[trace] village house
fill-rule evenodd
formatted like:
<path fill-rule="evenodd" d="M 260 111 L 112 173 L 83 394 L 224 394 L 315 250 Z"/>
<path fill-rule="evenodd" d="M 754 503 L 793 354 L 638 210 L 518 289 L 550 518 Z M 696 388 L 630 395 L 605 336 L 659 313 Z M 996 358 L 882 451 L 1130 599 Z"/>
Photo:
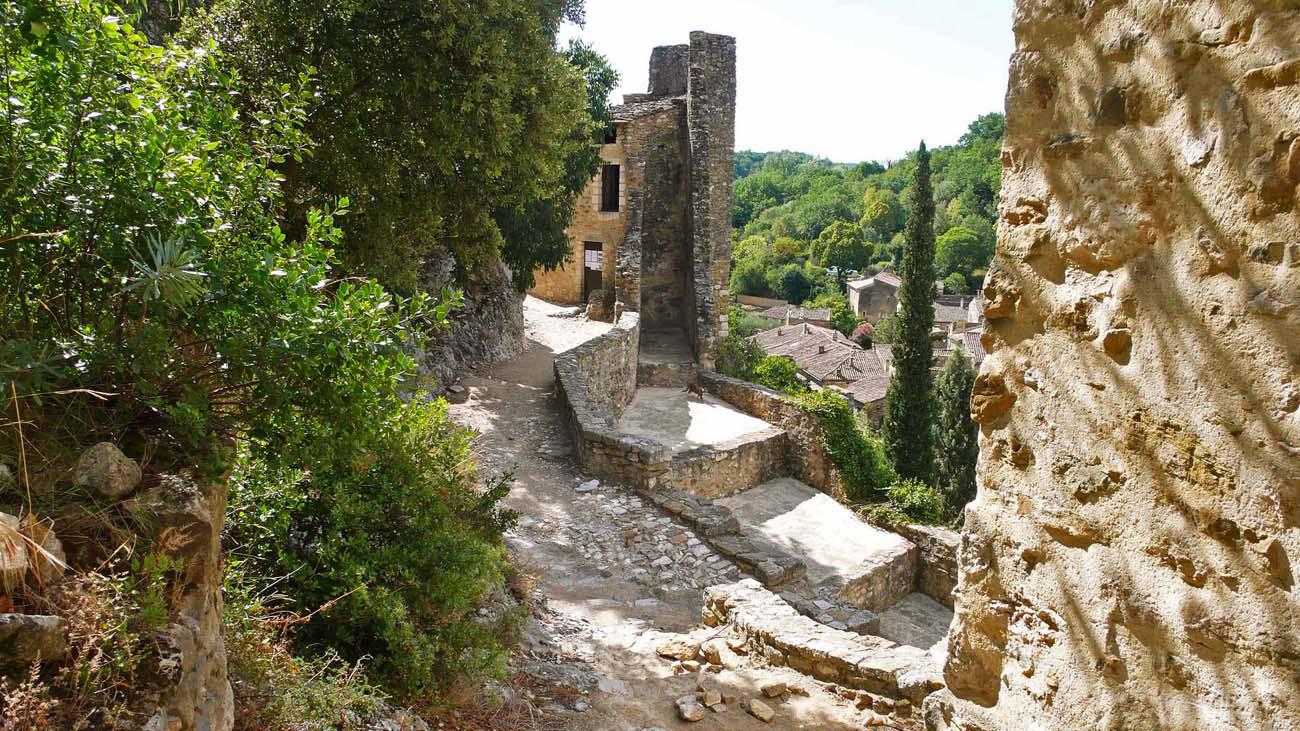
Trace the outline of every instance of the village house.
<path fill-rule="evenodd" d="M 894 314 L 898 305 L 897 292 L 902 280 L 891 270 L 885 269 L 872 277 L 848 282 L 847 286 L 850 308 L 859 318 L 874 324 L 885 316 Z"/>

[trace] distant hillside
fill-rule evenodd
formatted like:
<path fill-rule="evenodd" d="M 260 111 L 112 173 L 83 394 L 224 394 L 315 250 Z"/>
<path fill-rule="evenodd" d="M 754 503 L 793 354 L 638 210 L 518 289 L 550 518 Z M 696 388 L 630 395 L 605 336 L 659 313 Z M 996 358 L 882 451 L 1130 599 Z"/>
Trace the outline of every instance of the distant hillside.
<path fill-rule="evenodd" d="M 914 153 L 887 166 L 881 163 L 841 164 L 803 153 L 787 151 L 767 153 L 739 151 L 735 161 L 736 188 L 732 215 L 737 245 L 732 290 L 744 294 L 794 297 L 806 290 L 811 297 L 828 288 L 824 281 L 827 265 L 856 270 L 878 269 L 901 260 L 902 231 L 907 221 L 907 188 L 914 169 Z M 1000 153 L 1004 127 L 1003 115 L 995 113 L 978 117 L 955 145 L 934 148 L 932 158 L 937 215 L 934 228 L 939 236 L 937 269 L 952 291 L 972 292 L 980 285 L 994 248 L 996 213 L 1001 176 Z M 805 283 L 789 272 L 792 264 L 803 270 Z M 793 286 L 782 287 L 782 279 Z"/>

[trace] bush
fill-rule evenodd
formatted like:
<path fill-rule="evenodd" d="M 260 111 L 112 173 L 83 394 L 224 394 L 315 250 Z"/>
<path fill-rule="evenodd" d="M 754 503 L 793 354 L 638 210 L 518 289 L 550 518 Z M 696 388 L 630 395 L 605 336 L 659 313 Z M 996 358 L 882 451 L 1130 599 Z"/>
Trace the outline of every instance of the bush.
<path fill-rule="evenodd" d="M 944 508 L 942 495 L 929 485 L 914 479 L 896 480 L 888 489 L 888 504 L 899 512 L 907 516 L 911 521 L 928 525 L 936 525 L 944 523 Z"/>
<path fill-rule="evenodd" d="M 7 223 L 0 272 L 0 379 L 13 382 L 28 421 L 57 423 L 71 441 L 142 436 L 155 469 L 206 451 L 216 442 L 238 440 L 228 537 L 291 601 L 290 609 L 301 613 L 334 603 L 330 622 L 312 622 L 300 637 L 323 655 L 336 651 L 350 664 L 372 654 L 378 676 L 398 692 L 444 689 L 461 671 L 489 670 L 499 665 L 498 637 L 470 620 L 474 604 L 501 581 L 504 480 L 479 495 L 468 463 L 470 435 L 450 423 L 443 406 L 408 399 L 406 379 L 416 369 L 404 349 L 419 346 L 459 300 L 449 292 L 435 308 L 425 298 L 397 299 L 371 280 L 336 277 L 337 217 L 348 212 L 345 198 L 326 211 L 306 210 L 299 234 L 290 238 L 277 225 L 285 213 L 280 173 L 310 152 L 300 129 L 308 79 L 284 84 L 263 106 L 249 101 L 216 48 L 153 47 L 107 6 L 88 0 L 25 4 L 0 0 L 0 61 L 4 66 L 10 114 L 0 116 L 0 148 L 13 175 L 0 190 L 0 215 Z M 201 465 L 210 475 L 226 472 L 229 450 L 214 450 L 223 462 Z M 243 124 L 250 109 L 258 124 Z"/>
<path fill-rule="evenodd" d="M 824 390 L 807 393 L 800 397 L 798 403 L 806 410 L 817 415 L 821 426 L 823 443 L 837 469 L 849 500 L 856 502 L 870 502 L 884 500 L 889 486 L 896 478 L 884 455 L 879 438 L 859 427 L 851 406 L 846 399 L 832 392 Z"/>
<path fill-rule="evenodd" d="M 448 418 L 445 401 L 430 402 L 415 401 L 379 419 L 378 433 L 355 463 L 329 465 L 319 472 L 291 472 L 266 461 L 247 462 L 235 473 L 231 537 L 252 569 L 266 576 L 287 576 L 288 592 L 302 610 L 330 606 L 325 620 L 310 623 L 301 629 L 301 641 L 335 648 L 347 661 L 373 656 L 371 671 L 391 689 L 408 694 L 445 690 L 458 676 L 501 670 L 501 645 L 493 629 L 474 622 L 474 611 L 485 595 L 503 584 L 504 552 L 500 536 L 514 518 L 496 507 L 508 488 L 506 480 L 497 480 L 483 494 L 476 490 L 475 472 L 467 467 L 472 445 L 471 433 Z"/>
<path fill-rule="evenodd" d="M 759 384 L 780 392 L 788 394 L 799 394 L 807 390 L 803 383 L 798 379 L 798 366 L 790 358 L 782 356 L 765 355 L 753 369 L 753 381 Z"/>

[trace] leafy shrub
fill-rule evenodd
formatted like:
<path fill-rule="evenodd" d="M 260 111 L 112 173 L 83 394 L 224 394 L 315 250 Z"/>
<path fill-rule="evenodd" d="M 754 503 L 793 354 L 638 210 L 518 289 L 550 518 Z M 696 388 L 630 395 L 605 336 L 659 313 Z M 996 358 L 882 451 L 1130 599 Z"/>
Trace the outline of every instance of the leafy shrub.
<path fill-rule="evenodd" d="M 499 536 L 514 518 L 495 506 L 509 486 L 499 479 L 485 492 L 476 491 L 475 473 L 467 465 L 472 443 L 470 432 L 449 420 L 445 402 L 414 401 L 387 416 L 375 415 L 379 430 L 353 464 L 322 465 L 322 471 L 290 471 L 267 461 L 244 463 L 235 473 L 230 536 L 251 569 L 268 576 L 290 576 L 287 582 L 297 607 L 307 610 L 328 605 L 327 621 L 310 622 L 300 630 L 301 641 L 336 648 L 346 660 L 374 657 L 370 670 L 390 688 L 407 694 L 443 690 L 461 674 L 499 670 L 501 649 L 492 629 L 474 622 L 474 611 L 483 596 L 503 583 L 504 550 Z"/>
<path fill-rule="evenodd" d="M 807 393 L 797 400 L 802 408 L 818 416 L 824 444 L 839 473 L 849 499 L 855 502 L 867 502 L 880 501 L 886 497 L 888 488 L 895 479 L 893 471 L 885 458 L 878 438 L 859 427 L 851 406 L 846 399 L 830 391 L 825 390 Z"/>
<path fill-rule="evenodd" d="M 895 509 L 915 522 L 930 525 L 938 525 L 944 522 L 944 502 L 941 493 L 925 483 L 913 479 L 897 480 L 888 488 L 888 503 Z"/>
<path fill-rule="evenodd" d="M 395 298 L 372 280 L 337 277 L 338 217 L 348 213 L 345 197 L 327 210 L 306 209 L 293 236 L 282 231 L 282 174 L 311 151 L 301 129 L 309 79 L 281 84 L 274 95 L 249 99 L 215 47 L 152 46 L 106 6 L 90 0 L 29 4 L 0 0 L 0 68 L 6 77 L 8 114 L 0 115 L 0 168 L 14 173 L 0 190 L 5 256 L 0 259 L 0 377 L 11 381 L 19 399 L 39 407 L 51 422 L 80 425 L 72 440 L 93 441 L 86 432 L 139 436 L 172 448 L 153 453 L 155 466 L 169 453 L 191 457 L 219 440 L 238 440 L 229 537 L 292 599 L 292 609 L 309 611 L 338 600 L 332 621 L 313 623 L 300 637 L 324 655 L 336 650 L 349 664 L 373 654 L 379 676 L 398 692 L 444 688 L 457 672 L 492 668 L 499 660 L 496 639 L 470 619 L 475 602 L 501 579 L 504 481 L 479 495 L 468 463 L 469 435 L 451 424 L 442 406 L 408 399 L 406 378 L 415 368 L 405 349 L 419 344 L 459 300 L 449 292 L 435 308 L 425 297 Z M 201 467 L 221 475 L 229 465 L 229 451 L 216 449 L 221 459 Z M 141 566 L 149 575 L 164 576 L 168 566 Z M 152 598 L 146 615 L 156 622 L 161 608 Z M 101 405 L 86 392 L 106 394 Z"/>
<path fill-rule="evenodd" d="M 782 356 L 765 355 L 753 368 L 753 381 L 759 384 L 778 391 L 789 394 L 798 394 L 807 390 L 803 383 L 797 378 L 798 366 L 792 359 Z"/>

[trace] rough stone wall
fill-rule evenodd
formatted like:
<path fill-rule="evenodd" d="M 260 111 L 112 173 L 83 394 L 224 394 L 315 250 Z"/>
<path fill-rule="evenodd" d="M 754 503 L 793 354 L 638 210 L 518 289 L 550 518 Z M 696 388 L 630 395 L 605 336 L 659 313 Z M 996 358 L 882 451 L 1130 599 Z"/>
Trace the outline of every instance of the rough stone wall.
<path fill-rule="evenodd" d="M 652 51 L 649 74 L 649 95 L 654 96 L 681 96 L 687 92 L 690 45 L 658 46 Z"/>
<path fill-rule="evenodd" d="M 789 461 L 787 465 L 788 474 L 832 497 L 843 499 L 844 491 L 837 472 L 822 442 L 820 427 L 816 416 L 807 412 L 777 392 L 709 371 L 700 371 L 700 382 L 708 391 L 749 415 L 779 427 L 787 433 L 789 441 Z"/>
<path fill-rule="evenodd" d="M 1300 549 L 1300 218 L 1295 207 L 1300 161 L 1300 4 L 1292 0 L 1019 0 L 1016 6 L 998 253 L 986 286 L 989 355 L 974 389 L 973 413 L 982 426 L 979 497 L 967 510 L 956 609 L 945 675 L 955 700 L 926 706 L 932 729 L 1300 729 L 1300 602 L 1294 580 Z"/>
<path fill-rule="evenodd" d="M 914 585 L 915 590 L 925 594 L 951 609 L 954 605 L 953 596 L 958 580 L 958 568 L 957 557 L 960 535 L 955 531 L 935 526 L 913 524 L 900 527 L 897 532 L 916 545 L 919 555 Z"/>
<path fill-rule="evenodd" d="M 673 109 L 635 122 L 627 126 L 625 134 L 631 162 L 635 171 L 633 177 L 642 195 L 644 215 L 640 222 L 640 308 L 643 328 L 686 327 L 688 281 L 690 277 L 690 220 L 688 216 L 688 191 L 689 177 L 687 140 L 683 123 L 684 104 Z"/>
<path fill-rule="evenodd" d="M 693 342 L 698 362 L 707 368 L 713 368 L 717 350 L 726 334 L 730 296 L 728 288 L 731 253 L 731 208 L 733 197 L 735 104 L 736 96 L 736 40 L 731 37 L 692 31 L 689 56 L 689 78 L 687 96 L 687 122 L 690 146 L 693 274 L 689 313 L 693 314 L 695 326 L 686 328 Z"/>

